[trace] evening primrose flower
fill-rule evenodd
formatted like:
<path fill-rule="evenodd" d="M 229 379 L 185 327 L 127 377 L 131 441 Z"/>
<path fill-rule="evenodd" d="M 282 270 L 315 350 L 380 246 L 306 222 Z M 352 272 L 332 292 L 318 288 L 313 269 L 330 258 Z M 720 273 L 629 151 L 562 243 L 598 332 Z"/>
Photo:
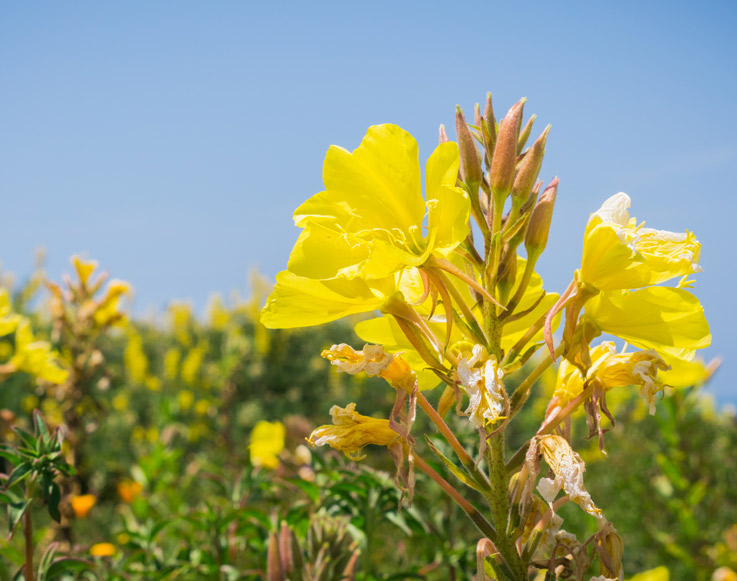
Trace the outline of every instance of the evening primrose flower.
<path fill-rule="evenodd" d="M 444 258 L 466 238 L 469 228 L 470 201 L 466 193 L 456 186 L 460 158 L 457 144 L 450 142 L 440 144 L 429 158 L 426 168 L 426 202 L 421 195 L 421 175 L 416 141 L 409 133 L 395 125 L 385 124 L 370 127 L 358 148 L 352 152 L 336 146 L 329 147 L 323 167 L 323 178 L 326 189 L 307 200 L 294 213 L 295 224 L 304 229 L 293 249 L 287 269 L 299 276 L 315 279 L 330 279 L 336 277 L 373 279 L 386 277 L 408 266 L 421 266 L 432 254 Z M 423 236 L 423 222 L 426 215 L 428 232 Z"/>
<path fill-rule="evenodd" d="M 592 214 L 586 226 L 580 275 L 582 282 L 601 290 L 633 289 L 661 283 L 675 277 L 692 274 L 702 270 L 698 263 L 701 245 L 692 232 L 680 233 L 645 228 L 643 222 L 638 226 L 635 218 L 631 218 L 628 211 L 631 201 L 627 194 L 619 193 L 609 198 L 598 211 Z"/>
<path fill-rule="evenodd" d="M 615 343 L 606 341 L 591 349 L 590 355 L 592 364 L 585 379 L 579 368 L 566 360 L 562 360 L 558 373 L 554 394 L 559 406 L 564 406 L 571 400 L 582 393 L 586 382 L 596 381 L 597 385 L 604 393 L 616 387 L 639 386 L 641 395 L 647 401 L 651 415 L 655 414 L 655 396 L 663 391 L 665 384 L 657 375 L 671 368 L 665 360 L 653 350 L 617 353 Z"/>
<path fill-rule="evenodd" d="M 495 357 L 490 357 L 482 345 L 474 345 L 471 356 L 467 358 L 461 358 L 456 371 L 459 383 L 464 387 L 469 398 L 469 405 L 465 413 L 477 428 L 484 428 L 504 418 L 506 402 L 506 396 L 502 381 L 504 372 L 499 368 Z"/>
<path fill-rule="evenodd" d="M 371 444 L 382 446 L 389 446 L 396 442 L 401 436 L 390 427 L 388 419 L 378 419 L 362 415 L 355 410 L 356 404 L 351 402 L 345 408 L 335 405 L 330 409 L 333 424 L 321 426 L 314 430 L 308 439 L 310 446 L 321 446 L 327 444 L 333 448 L 342 452 L 351 459 L 359 460 L 364 457 L 361 453 L 365 446 Z"/>
<path fill-rule="evenodd" d="M 97 557 L 110 557 L 114 555 L 116 551 L 115 546 L 110 543 L 104 542 L 92 545 L 89 550 L 90 555 Z"/>
<path fill-rule="evenodd" d="M 262 466 L 271 469 L 276 468 L 279 463 L 278 456 L 285 446 L 285 426 L 280 422 L 275 422 L 259 421 L 252 431 L 250 437 L 250 451 L 251 461 L 254 466 Z"/>
<path fill-rule="evenodd" d="M 51 345 L 45 341 L 40 341 L 35 338 L 31 330 L 29 321 L 22 318 L 17 327 L 15 338 L 15 352 L 9 362 L 16 370 L 21 371 L 53 383 L 62 384 L 68 377 L 68 371 L 58 366 L 56 362 L 57 354 L 51 349 Z"/>
<path fill-rule="evenodd" d="M 21 316 L 12 312 L 12 308 L 9 293 L 5 288 L 0 289 L 0 336 L 6 335 L 12 332 L 17 326 L 21 319 Z"/>

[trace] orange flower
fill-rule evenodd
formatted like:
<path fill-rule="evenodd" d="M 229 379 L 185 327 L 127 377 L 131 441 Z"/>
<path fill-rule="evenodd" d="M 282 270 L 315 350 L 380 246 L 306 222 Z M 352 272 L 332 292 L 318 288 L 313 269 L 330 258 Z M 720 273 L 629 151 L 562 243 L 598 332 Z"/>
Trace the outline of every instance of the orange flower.
<path fill-rule="evenodd" d="M 85 518 L 96 503 L 96 496 L 91 494 L 85 494 L 71 497 L 71 505 L 74 513 L 77 518 Z"/>
<path fill-rule="evenodd" d="M 110 543 L 104 542 L 95 544 L 90 547 L 89 551 L 92 556 L 99 557 L 109 557 L 114 555 L 116 551 L 115 546 Z"/>
<path fill-rule="evenodd" d="M 130 503 L 138 497 L 142 490 L 142 486 L 139 482 L 128 480 L 118 483 L 117 490 L 118 494 L 121 500 L 126 503 Z"/>

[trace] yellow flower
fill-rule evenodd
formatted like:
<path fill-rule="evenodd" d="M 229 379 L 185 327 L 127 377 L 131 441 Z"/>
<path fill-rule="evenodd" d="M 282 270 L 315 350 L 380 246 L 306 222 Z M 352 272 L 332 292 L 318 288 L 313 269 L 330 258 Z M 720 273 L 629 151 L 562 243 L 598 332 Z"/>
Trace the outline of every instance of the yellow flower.
<path fill-rule="evenodd" d="M 505 417 L 506 395 L 502 381 L 503 373 L 494 357 L 490 357 L 482 345 L 473 345 L 471 357 L 461 357 L 457 367 L 457 374 L 458 380 L 465 390 L 469 398 L 469 405 L 465 413 L 477 428 L 486 428 L 488 424 L 493 424 Z"/>
<path fill-rule="evenodd" d="M 96 496 L 91 494 L 72 496 L 70 500 L 73 512 L 77 518 L 85 518 L 96 503 Z"/>
<path fill-rule="evenodd" d="M 126 503 L 130 503 L 134 501 L 142 491 L 143 487 L 139 482 L 128 480 L 124 480 L 118 484 L 117 489 L 118 494 L 121 500 Z"/>
<path fill-rule="evenodd" d="M 121 296 L 131 294 L 131 286 L 126 282 L 117 279 L 111 281 L 108 286 L 105 294 L 99 301 L 96 309 L 94 313 L 94 319 L 96 324 L 101 327 L 109 325 L 120 326 L 126 324 L 126 319 L 125 315 L 120 309 L 119 301 Z"/>
<path fill-rule="evenodd" d="M 360 454 L 365 446 L 371 444 L 383 446 L 389 446 L 399 438 L 399 434 L 389 427 L 389 420 L 374 418 L 362 415 L 355 411 L 356 403 L 351 403 L 344 408 L 335 405 L 329 410 L 334 424 L 321 426 L 312 432 L 308 440 L 310 446 L 319 446 L 327 444 L 333 448 L 343 452 L 348 457 L 354 460 L 359 460 L 364 457 Z"/>
<path fill-rule="evenodd" d="M 6 335 L 12 332 L 17 326 L 21 319 L 20 315 L 13 313 L 9 294 L 6 289 L 2 288 L 0 291 L 0 336 Z"/>
<path fill-rule="evenodd" d="M 79 255 L 72 255 L 71 261 L 76 271 L 82 287 L 86 287 L 92 274 L 99 264 L 94 260 L 87 261 L 83 261 Z"/>
<path fill-rule="evenodd" d="M 49 342 L 36 340 L 31 330 L 29 320 L 21 319 L 16 330 L 15 341 L 15 353 L 9 362 L 14 368 L 53 383 L 61 384 L 68 378 L 68 372 L 60 367 L 56 363 L 57 354 L 51 348 Z"/>
<path fill-rule="evenodd" d="M 661 283 L 675 277 L 688 275 L 702 270 L 698 263 L 701 245 L 692 232 L 676 233 L 645 228 L 643 224 L 637 225 L 635 218 L 630 218 L 628 210 L 631 200 L 625 193 L 619 193 L 607 200 L 598 211 L 591 215 L 586 228 L 580 277 L 583 282 L 600 290 L 633 289 Z"/>
<path fill-rule="evenodd" d="M 360 146 L 353 153 L 336 146 L 330 146 L 323 167 L 323 174 L 326 190 L 308 199 L 294 213 L 295 225 L 304 228 L 290 257 L 288 269 L 299 276 L 316 279 L 329 279 L 338 276 L 372 279 L 386 277 L 407 266 L 420 266 L 433 253 L 444 257 L 467 237 L 470 201 L 462 189 L 455 187 L 458 173 L 459 155 L 457 144 L 450 142 L 439 145 L 427 162 L 426 175 L 427 203 L 422 197 L 417 143 L 411 135 L 396 125 L 385 124 L 370 127 Z M 428 232 L 423 237 L 423 222 L 427 212 Z"/>
<path fill-rule="evenodd" d="M 669 571 L 664 565 L 656 568 L 637 574 L 630 578 L 629 581 L 669 581 L 670 579 Z M 735 576 L 735 581 L 737 581 L 737 576 Z"/>
<path fill-rule="evenodd" d="M 604 342 L 591 349 L 590 355 L 592 363 L 587 375 L 587 381 L 597 381 L 597 385 L 605 392 L 614 388 L 633 385 L 640 387 L 640 394 L 647 401 L 651 415 L 655 413 L 655 396 L 664 389 L 666 384 L 658 374 L 671 368 L 664 359 L 653 350 L 640 351 L 629 353 L 617 353 L 614 342 Z M 585 380 L 579 368 L 564 359 L 560 364 L 554 395 L 563 406 L 581 393 L 584 388 Z"/>
<path fill-rule="evenodd" d="M 252 431 L 250 437 L 250 449 L 251 463 L 255 466 L 261 466 L 272 469 L 276 468 L 279 464 L 278 455 L 283 450 L 285 443 L 285 426 L 280 422 L 275 422 L 259 421 Z"/>
<path fill-rule="evenodd" d="M 110 557 L 114 555 L 116 550 L 114 545 L 110 543 L 97 543 L 90 547 L 89 551 L 92 556 L 99 557 Z"/>
<path fill-rule="evenodd" d="M 143 348 L 143 341 L 141 335 L 134 330 L 131 330 L 128 335 L 128 342 L 124 351 L 124 362 L 126 370 L 132 380 L 138 383 L 144 383 L 148 373 L 149 363 Z"/>
<path fill-rule="evenodd" d="M 666 287 L 648 287 L 633 291 L 612 291 L 599 293 L 587 303 L 582 320 L 592 325 L 595 329 L 621 338 L 635 346 L 644 349 L 654 349 L 661 355 L 689 360 L 693 358 L 695 350 L 707 347 L 711 341 L 709 327 L 698 299 L 686 289 Z"/>

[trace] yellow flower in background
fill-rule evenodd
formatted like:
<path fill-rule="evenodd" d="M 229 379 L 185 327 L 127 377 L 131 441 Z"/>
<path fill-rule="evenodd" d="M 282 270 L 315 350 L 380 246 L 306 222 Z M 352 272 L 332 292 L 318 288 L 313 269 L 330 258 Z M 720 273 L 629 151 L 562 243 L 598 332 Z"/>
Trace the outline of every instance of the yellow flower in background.
<path fill-rule="evenodd" d="M 323 168 L 324 191 L 313 196 L 300 206 L 294 213 L 295 224 L 303 229 L 289 259 L 288 270 L 299 276 L 315 279 L 329 279 L 337 277 L 374 279 L 386 277 L 407 266 L 420 266 L 433 253 L 443 257 L 465 239 L 468 233 L 470 199 L 456 184 L 460 158 L 457 144 L 450 142 L 439 145 L 428 160 L 426 170 L 426 202 L 421 195 L 421 172 L 418 159 L 418 145 L 411 135 L 396 125 L 386 124 L 370 127 L 358 148 L 352 152 L 332 145 L 327 153 Z M 423 223 L 427 213 L 428 231 L 423 237 Z"/>
<path fill-rule="evenodd" d="M 77 518 L 84 518 L 88 515 L 92 508 L 96 503 L 97 499 L 95 495 L 89 494 L 81 495 L 72 496 L 70 500 L 73 512 Z"/>
<path fill-rule="evenodd" d="M 255 466 L 262 466 L 266 468 L 273 469 L 279 465 L 278 455 L 284 449 L 285 443 L 285 426 L 280 422 L 259 421 L 255 426 L 250 435 L 250 443 L 249 447 L 250 451 L 251 463 Z"/>
<path fill-rule="evenodd" d="M 172 302 L 169 306 L 168 313 L 171 326 L 178 341 L 183 345 L 187 347 L 191 344 L 191 338 L 189 328 L 192 321 L 192 306 L 186 303 Z"/>
<path fill-rule="evenodd" d="M 355 411 L 356 403 L 350 403 L 344 408 L 335 405 L 329 410 L 334 424 L 320 426 L 312 432 L 308 440 L 310 446 L 321 446 L 326 444 L 337 450 L 342 451 L 349 459 L 358 460 L 364 457 L 361 453 L 365 446 L 371 444 L 382 446 L 389 446 L 401 436 L 389 426 L 389 420 L 378 419 L 362 415 Z"/>
<path fill-rule="evenodd" d="M 191 390 L 183 389 L 177 393 L 177 402 L 181 411 L 185 411 L 189 410 L 192 406 L 194 402 L 194 395 Z"/>
<path fill-rule="evenodd" d="M 89 281 L 92 274 L 97 268 L 98 264 L 96 260 L 85 261 L 78 255 L 73 255 L 71 258 L 71 262 L 75 269 L 82 287 L 87 287 Z"/>
<path fill-rule="evenodd" d="M 139 496 L 143 489 L 143 487 L 139 482 L 130 480 L 124 480 L 119 483 L 117 487 L 117 493 L 121 500 L 126 503 L 131 503 Z"/>
<path fill-rule="evenodd" d="M 91 546 L 89 550 L 90 555 L 97 557 L 110 557 L 114 555 L 116 551 L 115 547 L 113 544 L 105 542 L 106 543 L 98 543 Z"/>
<path fill-rule="evenodd" d="M 15 338 L 15 351 L 9 363 L 16 369 L 50 382 L 60 384 L 67 380 L 68 372 L 60 367 L 56 362 L 58 355 L 51 349 L 51 345 L 45 341 L 38 341 L 34 337 L 28 320 L 22 319 L 17 326 Z"/>
<path fill-rule="evenodd" d="M 664 565 L 638 574 L 636 574 L 627 581 L 669 581 L 670 579 L 669 571 Z M 737 581 L 737 577 L 735 577 L 735 581 Z"/>
<path fill-rule="evenodd" d="M 643 224 L 637 225 L 635 218 L 630 218 L 628 210 L 631 201 L 627 194 L 619 193 L 608 199 L 597 212 L 591 215 L 586 227 L 580 276 L 583 282 L 600 290 L 635 289 L 664 282 L 672 278 L 692 274 L 702 270 L 698 263 L 701 245 L 692 233 L 676 233 L 645 228 Z"/>
<path fill-rule="evenodd" d="M 213 329 L 221 331 L 226 328 L 230 318 L 230 314 L 224 305 L 221 297 L 218 293 L 211 295 L 207 308 L 208 318 L 210 325 Z"/>
<path fill-rule="evenodd" d="M 165 353 L 163 362 L 164 370 L 164 375 L 166 379 L 172 380 L 176 378 L 178 374 L 180 359 L 181 361 L 181 354 L 177 348 L 171 348 Z"/>
<path fill-rule="evenodd" d="M 17 326 L 21 319 L 21 316 L 12 312 L 12 307 L 9 294 L 7 290 L 3 288 L 0 288 L 0 336 L 3 336 L 13 332 Z"/>
<path fill-rule="evenodd" d="M 143 341 L 141 335 L 132 328 L 128 333 L 128 342 L 123 353 L 125 368 L 130 378 L 137 383 L 144 383 L 148 373 L 149 363 L 146 355 L 143 349 Z"/>
<path fill-rule="evenodd" d="M 98 301 L 94 316 L 95 323 L 99 326 L 121 326 L 126 324 L 127 320 L 125 315 L 120 309 L 120 298 L 124 295 L 130 295 L 131 291 L 131 286 L 126 282 L 117 279 L 111 281 L 108 285 L 105 295 Z"/>
<path fill-rule="evenodd" d="M 597 295 L 586 304 L 583 320 L 591 324 L 598 330 L 621 338 L 634 346 L 644 349 L 654 349 L 669 360 L 675 358 L 690 360 L 694 357 L 695 350 L 707 347 L 711 342 L 711 334 L 701 305 L 696 297 L 685 289 L 666 287 L 649 287 L 633 291 L 617 291 L 603 292 Z"/>

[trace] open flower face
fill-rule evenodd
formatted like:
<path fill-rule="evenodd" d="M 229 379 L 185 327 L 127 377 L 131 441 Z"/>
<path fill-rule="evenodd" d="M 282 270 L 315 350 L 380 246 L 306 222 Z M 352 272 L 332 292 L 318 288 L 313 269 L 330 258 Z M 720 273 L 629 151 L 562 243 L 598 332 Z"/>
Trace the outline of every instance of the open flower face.
<path fill-rule="evenodd" d="M 600 290 L 633 289 L 661 283 L 678 276 L 688 275 L 702 270 L 698 263 L 701 245 L 692 232 L 680 233 L 645 228 L 643 223 L 638 226 L 635 218 L 631 218 L 628 211 L 631 200 L 627 194 L 619 193 L 607 200 L 598 211 L 591 215 L 585 233 L 582 263 L 580 272 L 582 281 Z"/>
<path fill-rule="evenodd" d="M 295 225 L 304 228 L 290 256 L 288 270 L 299 276 L 315 279 L 328 279 L 336 277 L 373 279 L 386 277 L 407 266 L 419 266 L 433 254 L 444 257 L 467 237 L 470 201 L 462 189 L 455 187 L 459 163 L 458 146 L 452 142 L 440 144 L 428 160 L 426 170 L 427 202 L 422 197 L 417 143 L 411 135 L 396 125 L 385 124 L 370 127 L 360 146 L 353 153 L 336 146 L 330 146 L 323 167 L 323 177 L 326 189 L 310 198 L 294 212 Z M 427 215 L 427 234 L 423 233 L 423 222 Z"/>

